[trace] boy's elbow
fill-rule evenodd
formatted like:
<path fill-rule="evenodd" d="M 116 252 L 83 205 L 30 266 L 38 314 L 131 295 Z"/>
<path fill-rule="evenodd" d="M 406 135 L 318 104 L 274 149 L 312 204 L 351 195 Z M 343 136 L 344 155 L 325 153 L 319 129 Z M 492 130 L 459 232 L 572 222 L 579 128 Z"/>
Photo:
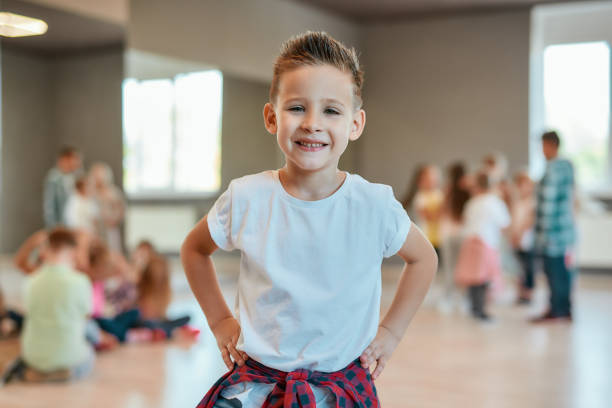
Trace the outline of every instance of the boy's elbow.
<path fill-rule="evenodd" d="M 189 252 L 190 254 L 191 248 L 189 242 L 189 238 L 187 237 L 183 242 L 181 245 L 179 253 L 181 261 L 184 265 L 186 261 L 189 257 Z"/>

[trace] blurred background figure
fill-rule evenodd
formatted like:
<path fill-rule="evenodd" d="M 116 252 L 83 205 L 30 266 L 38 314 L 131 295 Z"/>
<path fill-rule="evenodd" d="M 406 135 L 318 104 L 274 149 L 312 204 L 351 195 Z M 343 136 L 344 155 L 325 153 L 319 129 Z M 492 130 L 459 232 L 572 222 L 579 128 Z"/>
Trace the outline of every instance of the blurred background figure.
<path fill-rule="evenodd" d="M 121 228 L 125 215 L 125 200 L 121 191 L 113 182 L 113 174 L 109 165 L 102 162 L 97 162 L 92 165 L 89 171 L 89 182 L 91 183 L 93 191 L 93 197 L 99 210 L 99 221 L 97 224 L 100 235 L 111 249 L 122 252 L 123 248 L 121 237 Z"/>
<path fill-rule="evenodd" d="M 482 164 L 482 170 L 488 175 L 492 191 L 500 195 L 501 198 L 509 205 L 511 197 L 510 190 L 507 179 L 508 175 L 508 161 L 504 154 L 498 152 L 487 154 L 483 159 Z"/>
<path fill-rule="evenodd" d="M 12 374 L 20 376 L 27 381 L 64 381 L 82 378 L 89 374 L 93 367 L 95 356 L 92 348 L 86 339 L 86 329 L 88 318 L 92 311 L 92 287 L 88 278 L 76 270 L 77 239 L 74 233 L 64 228 L 57 228 L 49 232 L 47 244 L 44 250 L 44 261 L 40 268 L 27 283 L 25 295 L 25 325 L 21 340 L 22 348 L 22 366 L 16 365 Z"/>
<path fill-rule="evenodd" d="M 508 161 L 505 155 L 499 152 L 493 152 L 483 157 L 482 164 L 482 170 L 489 178 L 491 192 L 499 196 L 506 205 L 509 210 L 512 204 L 512 197 L 511 186 L 508 179 Z M 500 255 L 502 270 L 505 275 L 516 276 L 521 273 L 521 268 L 515 256 L 515 252 L 510 241 L 510 236 L 502 235 L 500 241 L 498 250 Z"/>
<path fill-rule="evenodd" d="M 45 179 L 44 188 L 43 207 L 45 226 L 50 228 L 65 222 L 64 217 L 66 204 L 74 188 L 76 180 L 81 172 L 82 161 L 80 152 L 76 149 L 72 147 L 65 147 L 60 152 L 57 158 L 56 166 L 49 170 Z"/>
<path fill-rule="evenodd" d="M 571 293 L 574 257 L 573 248 L 576 242 L 574 206 L 574 198 L 575 182 L 573 165 L 569 160 L 559 157 L 560 138 L 556 132 L 550 131 L 542 134 L 542 151 L 547 161 L 545 172 L 538 186 L 537 193 L 537 204 L 535 226 L 535 245 L 537 253 L 542 255 L 544 270 L 548 283 L 550 294 L 549 310 L 533 322 L 545 322 L 551 320 L 572 321 Z"/>
<path fill-rule="evenodd" d="M 486 311 L 487 292 L 489 285 L 498 290 L 501 284 L 501 266 L 499 250 L 501 241 L 502 231 L 510 225 L 510 215 L 505 204 L 492 190 L 487 173 L 481 172 L 475 178 L 474 195 L 466 204 L 464 215 L 465 224 L 464 229 L 464 239 L 457 264 L 456 273 L 457 283 L 468 288 L 468 295 L 470 300 L 472 316 L 480 321 L 487 321 L 491 318 Z"/>
<path fill-rule="evenodd" d="M 513 247 L 521 265 L 522 273 L 519 279 L 519 285 L 517 301 L 518 304 L 530 304 L 535 282 L 534 269 L 534 253 L 533 249 L 534 241 L 534 233 L 533 229 L 535 217 L 535 207 L 534 184 L 526 171 L 520 171 L 515 174 L 514 179 L 514 192 L 511 209 L 512 218 L 511 241 Z"/>
<path fill-rule="evenodd" d="M 77 230 L 82 230 L 92 234 L 96 234 L 98 229 L 97 227 L 99 219 L 99 209 L 92 195 L 90 186 L 86 177 L 82 175 L 75 183 L 75 187 L 68 199 L 64 211 L 64 220 L 67 227 Z"/>
<path fill-rule="evenodd" d="M 465 206 L 470 197 L 470 192 L 466 170 L 466 168 L 463 162 L 457 162 L 448 166 L 447 173 L 447 181 L 445 189 L 443 208 L 440 224 L 441 250 L 443 262 L 441 266 L 443 285 L 443 289 L 439 304 L 440 308 L 445 311 L 449 311 L 454 307 L 455 287 L 454 271 L 459 254 L 462 242 L 463 214 Z"/>
<path fill-rule="evenodd" d="M 404 207 L 413 217 L 414 222 L 422 229 L 438 254 L 440 262 L 444 262 L 440 252 L 440 223 L 443 207 L 444 195 L 440 187 L 440 172 L 437 166 L 429 164 L 424 166 L 419 166 L 416 171 L 411 182 L 407 195 L 403 202 Z"/>

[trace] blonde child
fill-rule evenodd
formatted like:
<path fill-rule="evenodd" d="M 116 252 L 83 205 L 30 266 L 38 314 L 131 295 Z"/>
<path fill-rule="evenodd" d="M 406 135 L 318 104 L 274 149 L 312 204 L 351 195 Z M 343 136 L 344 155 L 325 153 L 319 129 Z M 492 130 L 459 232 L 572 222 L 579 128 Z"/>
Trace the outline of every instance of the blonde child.
<path fill-rule="evenodd" d="M 456 268 L 456 280 L 458 284 L 467 288 L 473 317 L 479 320 L 487 321 L 491 319 L 485 310 L 488 286 L 492 284 L 499 284 L 501 277 L 501 268 L 499 250 L 503 230 L 510 225 L 510 217 L 506 205 L 492 190 L 488 175 L 483 172 L 475 176 L 474 196 L 467 202 L 464 212 L 464 238 Z"/>
<path fill-rule="evenodd" d="M 85 231 L 91 234 L 96 234 L 98 230 L 98 225 L 99 209 L 91 194 L 91 190 L 86 177 L 80 177 L 75 184 L 75 189 L 68 199 L 65 210 L 64 218 L 68 227 L 72 229 Z"/>
<path fill-rule="evenodd" d="M 363 77 L 355 52 L 324 33 L 309 32 L 286 41 L 275 64 L 269 102 L 264 107 L 264 122 L 267 130 L 275 136 L 286 161 L 284 168 L 243 177 L 232 181 L 210 211 L 188 235 L 181 249 L 181 257 L 189 283 L 204 312 L 229 371 L 206 395 L 199 406 L 292 407 L 379 406 L 373 382 L 381 373 L 428 290 L 436 269 L 436 253 L 418 228 L 414 227 L 389 186 L 370 183 L 358 176 L 338 170 L 338 161 L 348 144 L 361 136 L 365 123 L 365 113 L 361 107 L 361 88 Z M 218 248 L 226 250 L 239 249 L 242 256 L 235 317 L 221 294 L 211 256 Z M 398 253 L 407 263 L 390 309 L 379 324 L 382 259 Z"/>
<path fill-rule="evenodd" d="M 529 304 L 534 286 L 534 226 L 536 205 L 536 201 L 534 193 L 534 183 L 531 179 L 526 171 L 521 171 L 516 174 L 514 178 L 515 196 L 512 202 L 512 216 L 511 239 L 516 254 L 521 263 L 523 275 L 519 287 L 519 293 L 517 301 L 520 304 Z"/>
<path fill-rule="evenodd" d="M 99 217 L 98 226 L 100 235 L 111 249 L 115 251 L 123 251 L 120 228 L 125 215 L 125 201 L 121 192 L 113 183 L 113 174 L 109 165 L 105 163 L 99 162 L 91 166 L 88 176 L 93 188 L 93 197 L 99 210 Z"/>
<path fill-rule="evenodd" d="M 416 186 L 409 189 L 414 192 L 410 194 L 411 197 L 404 203 L 404 207 L 409 211 L 413 212 L 416 218 L 415 222 L 424 230 L 425 234 L 435 249 L 438 254 L 440 254 L 441 239 L 440 232 L 440 223 L 442 215 L 444 202 L 444 194 L 440 187 L 440 172 L 437 166 L 430 165 L 426 165 L 419 168 L 413 181 L 416 182 Z"/>

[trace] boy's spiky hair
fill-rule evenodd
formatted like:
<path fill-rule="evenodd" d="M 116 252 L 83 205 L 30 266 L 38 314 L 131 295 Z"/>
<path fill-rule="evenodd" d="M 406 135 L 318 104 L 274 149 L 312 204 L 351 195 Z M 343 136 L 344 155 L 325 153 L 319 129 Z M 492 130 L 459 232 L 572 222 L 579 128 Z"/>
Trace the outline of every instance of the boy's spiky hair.
<path fill-rule="evenodd" d="M 309 31 L 305 33 L 291 38 L 282 45 L 280 54 L 276 59 L 270 93 L 270 101 L 274 102 L 277 95 L 280 78 L 283 73 L 303 66 L 330 65 L 344 72 L 351 74 L 357 108 L 361 107 L 362 102 L 361 93 L 364 73 L 360 66 L 355 48 L 349 48 L 326 33 Z"/>

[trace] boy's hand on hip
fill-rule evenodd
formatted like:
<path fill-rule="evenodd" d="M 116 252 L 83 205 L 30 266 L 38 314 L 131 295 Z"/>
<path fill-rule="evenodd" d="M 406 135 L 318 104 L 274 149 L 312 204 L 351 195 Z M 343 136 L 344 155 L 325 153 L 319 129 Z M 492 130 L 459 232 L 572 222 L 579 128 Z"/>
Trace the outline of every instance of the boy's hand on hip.
<path fill-rule="evenodd" d="M 376 363 L 376 367 L 372 374 L 372 379 L 375 380 L 382 372 L 391 355 L 399 343 L 399 339 L 393 333 L 383 326 L 379 326 L 376 337 L 360 356 L 360 362 L 364 368 L 369 368 L 374 367 L 374 363 Z"/>
<path fill-rule="evenodd" d="M 230 371 L 234 365 L 233 360 L 240 366 L 242 366 L 248 358 L 247 354 L 235 348 L 241 331 L 238 321 L 233 316 L 220 321 L 213 327 L 211 329 L 216 339 L 224 362 Z"/>

